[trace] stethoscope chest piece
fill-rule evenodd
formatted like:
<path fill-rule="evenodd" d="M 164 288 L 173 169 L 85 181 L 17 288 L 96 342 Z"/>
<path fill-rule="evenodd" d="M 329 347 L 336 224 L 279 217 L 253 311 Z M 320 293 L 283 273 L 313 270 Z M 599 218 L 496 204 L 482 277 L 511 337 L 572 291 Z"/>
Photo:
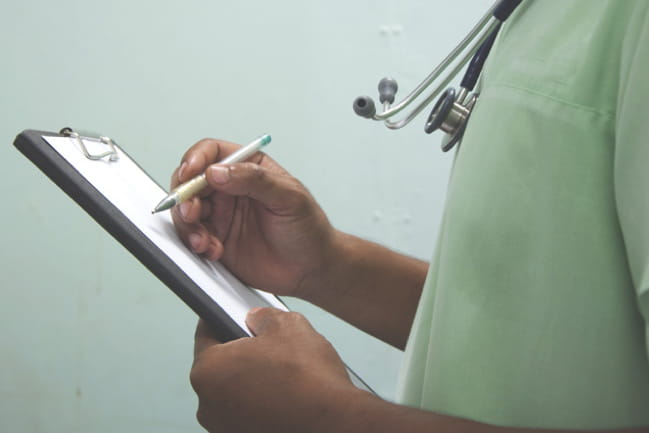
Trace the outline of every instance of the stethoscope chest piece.
<path fill-rule="evenodd" d="M 429 134 L 439 129 L 446 133 L 442 141 L 441 147 L 442 151 L 446 152 L 450 150 L 461 140 L 469 118 L 478 96 L 476 93 L 467 96 L 467 90 L 462 88 L 458 95 L 454 88 L 448 88 L 439 98 L 431 111 L 424 128 L 425 132 Z"/>

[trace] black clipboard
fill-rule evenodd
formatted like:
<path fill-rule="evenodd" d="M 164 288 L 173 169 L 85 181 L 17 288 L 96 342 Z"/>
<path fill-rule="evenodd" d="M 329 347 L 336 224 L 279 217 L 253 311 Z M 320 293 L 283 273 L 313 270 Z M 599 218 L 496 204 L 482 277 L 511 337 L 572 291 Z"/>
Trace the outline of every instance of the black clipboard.
<path fill-rule="evenodd" d="M 180 298 L 187 305 L 210 325 L 219 341 L 227 342 L 250 335 L 175 262 L 150 239 L 116 206 L 106 197 L 43 137 L 67 137 L 71 140 L 79 140 L 80 148 L 87 158 L 99 160 L 110 160 L 118 151 L 133 161 L 123 149 L 107 137 L 81 136 L 69 128 L 64 128 L 58 133 L 34 130 L 25 130 L 16 137 L 13 145 L 39 168 L 48 177 L 145 266 L 151 272 Z M 106 151 L 99 154 L 93 154 L 83 145 L 84 141 L 91 138 L 97 140 L 106 146 Z M 370 387 L 348 368 L 348 372 L 355 385 L 362 389 L 371 391 Z M 282 304 L 279 298 L 274 298 Z"/>

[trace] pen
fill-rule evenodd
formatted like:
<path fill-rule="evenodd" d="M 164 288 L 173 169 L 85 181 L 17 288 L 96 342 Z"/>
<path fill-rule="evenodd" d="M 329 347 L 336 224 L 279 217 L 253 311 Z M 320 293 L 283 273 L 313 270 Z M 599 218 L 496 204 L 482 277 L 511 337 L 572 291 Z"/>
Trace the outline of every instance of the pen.
<path fill-rule="evenodd" d="M 171 208 L 194 196 L 207 186 L 207 182 L 205 173 L 203 173 L 178 186 L 165 197 L 155 208 L 151 213 L 154 214 Z M 270 135 L 264 134 L 219 162 L 219 164 L 226 164 L 244 161 L 271 141 Z"/>

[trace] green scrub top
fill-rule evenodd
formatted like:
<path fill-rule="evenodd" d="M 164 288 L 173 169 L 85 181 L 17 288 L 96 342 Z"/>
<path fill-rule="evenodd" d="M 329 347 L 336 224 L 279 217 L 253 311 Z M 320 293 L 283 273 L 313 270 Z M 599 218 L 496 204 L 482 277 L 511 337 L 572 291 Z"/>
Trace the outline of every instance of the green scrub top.
<path fill-rule="evenodd" d="M 436 248 L 404 358 L 398 400 L 406 405 L 496 425 L 543 428 L 586 429 L 649 426 L 649 365 L 647 342 L 649 315 L 649 1 L 587 0 L 553 1 L 525 0 L 503 28 L 485 69 L 482 92 L 455 160 L 450 182 L 445 212 Z"/>

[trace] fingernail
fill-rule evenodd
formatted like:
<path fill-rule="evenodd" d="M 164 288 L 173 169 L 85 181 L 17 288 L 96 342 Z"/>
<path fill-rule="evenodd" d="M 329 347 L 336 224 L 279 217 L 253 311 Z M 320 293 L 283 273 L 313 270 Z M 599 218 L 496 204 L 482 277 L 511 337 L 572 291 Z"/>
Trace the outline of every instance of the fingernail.
<path fill-rule="evenodd" d="M 179 209 L 180 212 L 183 219 L 187 219 L 187 217 L 191 208 L 192 202 L 190 201 L 186 201 L 182 203 L 181 202 Z"/>
<path fill-rule="evenodd" d="M 183 162 L 180 167 L 178 173 L 178 180 L 182 182 L 184 179 L 184 172 L 188 164 L 186 163 L 188 162 Z"/>
<path fill-rule="evenodd" d="M 193 250 L 198 250 L 199 247 L 202 239 L 201 235 L 197 233 L 194 233 L 190 234 L 188 239 L 191 246 Z"/>
<path fill-rule="evenodd" d="M 258 312 L 264 308 L 265 307 L 254 307 L 256 308 L 252 308 L 247 314 L 249 316 L 256 314 Z"/>
<path fill-rule="evenodd" d="M 220 184 L 226 183 L 230 178 L 230 168 L 226 166 L 215 165 L 208 168 L 208 174 L 213 182 Z"/>
<path fill-rule="evenodd" d="M 191 154 L 187 159 L 185 162 L 187 165 L 188 166 L 193 166 L 195 167 L 202 164 L 199 164 L 198 158 L 195 154 Z"/>

